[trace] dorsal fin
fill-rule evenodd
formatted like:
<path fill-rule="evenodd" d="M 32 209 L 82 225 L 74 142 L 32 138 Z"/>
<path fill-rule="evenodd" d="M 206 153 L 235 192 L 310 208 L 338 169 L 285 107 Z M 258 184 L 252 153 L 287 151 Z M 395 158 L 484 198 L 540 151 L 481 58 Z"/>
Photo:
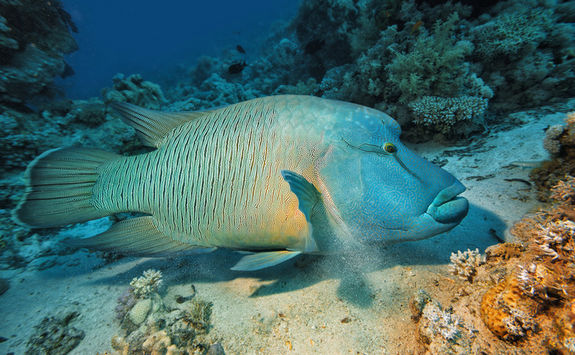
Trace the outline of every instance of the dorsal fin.
<path fill-rule="evenodd" d="M 209 111 L 193 112 L 165 112 L 150 110 L 131 104 L 123 102 L 115 102 L 110 105 L 120 113 L 124 122 L 132 127 L 136 130 L 139 137 L 145 145 L 153 147 L 159 147 L 162 139 L 171 131 L 176 127 L 205 115 Z"/>

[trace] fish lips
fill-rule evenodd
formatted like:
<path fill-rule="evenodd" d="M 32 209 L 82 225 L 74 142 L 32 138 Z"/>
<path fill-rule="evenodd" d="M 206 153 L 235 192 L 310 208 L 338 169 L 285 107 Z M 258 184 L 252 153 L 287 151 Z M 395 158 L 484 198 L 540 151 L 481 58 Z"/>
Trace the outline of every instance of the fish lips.
<path fill-rule="evenodd" d="M 428 214 L 436 221 L 443 224 L 458 224 L 467 214 L 469 206 L 467 199 L 457 196 L 466 190 L 465 186 L 458 181 L 455 182 L 455 183 L 440 191 L 429 206 L 426 212 Z"/>

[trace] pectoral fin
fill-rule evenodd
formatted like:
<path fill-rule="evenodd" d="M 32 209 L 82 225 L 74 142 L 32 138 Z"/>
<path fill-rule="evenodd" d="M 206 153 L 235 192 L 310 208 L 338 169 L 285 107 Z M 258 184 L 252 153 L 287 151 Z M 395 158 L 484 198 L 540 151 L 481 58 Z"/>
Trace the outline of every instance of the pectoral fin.
<path fill-rule="evenodd" d="M 301 175 L 289 170 L 282 170 L 281 173 L 285 181 L 288 182 L 291 191 L 297 196 L 299 204 L 298 207 L 305 216 L 307 221 L 310 222 L 311 213 L 314 207 L 320 200 L 321 194 L 314 186 Z"/>
<path fill-rule="evenodd" d="M 298 199 L 298 208 L 304 215 L 309 225 L 309 238 L 307 238 L 303 251 L 307 253 L 316 252 L 318 251 L 318 246 L 314 237 L 314 223 L 318 221 L 314 216 L 314 209 L 322 204 L 321 199 L 321 194 L 314 185 L 301 175 L 289 170 L 282 170 L 281 173 L 283 178 L 289 185 L 291 191 L 295 194 Z"/>
<path fill-rule="evenodd" d="M 261 252 L 253 253 L 253 254 L 245 256 L 234 266 L 230 269 L 237 271 L 253 271 L 277 265 L 286 261 L 302 253 L 298 251 L 291 251 L 283 250 L 285 251 Z"/>

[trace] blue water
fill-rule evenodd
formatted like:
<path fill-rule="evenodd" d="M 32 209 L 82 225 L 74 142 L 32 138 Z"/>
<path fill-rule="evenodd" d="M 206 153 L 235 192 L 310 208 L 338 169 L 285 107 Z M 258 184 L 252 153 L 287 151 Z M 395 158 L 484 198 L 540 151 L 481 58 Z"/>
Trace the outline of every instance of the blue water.
<path fill-rule="evenodd" d="M 221 0 L 199 1 L 173 0 L 154 1 L 148 0 L 102 0 L 96 1 L 74 0 L 63 0 L 65 9 L 70 13 L 80 32 L 74 34 L 80 49 L 69 55 L 67 60 L 76 74 L 60 81 L 60 86 L 64 88 L 69 98 L 85 98 L 99 95 L 102 88 L 111 86 L 111 79 L 118 71 L 126 74 L 139 73 L 150 79 L 157 79 L 166 71 L 179 64 L 190 65 L 201 55 L 217 55 L 227 48 L 235 48 L 239 43 L 250 54 L 258 51 L 262 41 L 273 28 L 274 23 L 292 18 L 297 11 L 299 0 L 282 0 L 270 1 L 264 0 L 242 1 Z"/>

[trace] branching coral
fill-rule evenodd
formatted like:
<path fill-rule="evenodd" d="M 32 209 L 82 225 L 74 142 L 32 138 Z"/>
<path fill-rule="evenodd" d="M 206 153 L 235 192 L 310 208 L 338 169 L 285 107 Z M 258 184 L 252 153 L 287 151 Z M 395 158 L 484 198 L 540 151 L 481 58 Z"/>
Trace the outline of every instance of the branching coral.
<path fill-rule="evenodd" d="M 568 204 L 573 204 L 575 201 L 575 177 L 571 176 L 566 176 L 564 180 L 559 181 L 556 185 L 551 188 L 551 193 L 550 198 L 557 201 L 564 202 Z"/>
<path fill-rule="evenodd" d="M 552 11 L 547 9 L 537 9 L 532 11 L 524 10 L 520 12 L 506 13 L 483 25 L 475 27 L 472 32 L 477 46 L 475 51 L 477 55 L 491 57 L 514 57 L 527 52 L 531 52 L 546 38 L 546 34 L 550 31 L 551 26 L 554 21 Z"/>
<path fill-rule="evenodd" d="M 464 85 L 467 77 L 466 69 L 463 63 L 465 56 L 471 54 L 474 45 L 468 41 L 456 41 L 452 35 L 459 18 L 455 12 L 447 21 L 443 22 L 438 21 L 434 26 L 433 35 L 423 33 L 419 36 L 412 49 L 405 53 L 397 52 L 395 58 L 386 68 L 389 72 L 389 81 L 398 87 L 401 92 L 400 102 L 407 103 L 426 95 L 457 96 Z"/>
<path fill-rule="evenodd" d="M 143 272 L 143 276 L 134 278 L 130 283 L 131 288 L 132 287 L 134 295 L 138 298 L 147 298 L 151 296 L 151 294 L 157 292 L 163 283 L 162 274 L 159 270 L 150 269 Z"/>
<path fill-rule="evenodd" d="M 441 309 L 439 305 L 434 302 L 429 302 L 423 310 L 422 317 L 429 321 L 429 330 L 434 334 L 440 334 L 445 340 L 451 341 L 458 337 L 460 333 L 459 326 L 461 321 L 457 316 L 450 312 Z"/>
<path fill-rule="evenodd" d="M 459 251 L 457 253 L 452 253 L 450 257 L 451 264 L 449 266 L 450 272 L 455 275 L 457 275 L 464 280 L 471 281 L 476 273 L 476 268 L 485 263 L 485 257 L 480 254 L 478 249 L 472 250 L 469 249 L 463 252 Z"/>
<path fill-rule="evenodd" d="M 415 118 L 413 123 L 424 126 L 431 127 L 445 134 L 451 133 L 455 124 L 459 122 L 476 120 L 481 118 L 487 108 L 487 99 L 479 97 L 467 96 L 463 96 L 452 98 L 447 98 L 431 96 L 425 96 L 410 103 L 409 106 Z"/>

